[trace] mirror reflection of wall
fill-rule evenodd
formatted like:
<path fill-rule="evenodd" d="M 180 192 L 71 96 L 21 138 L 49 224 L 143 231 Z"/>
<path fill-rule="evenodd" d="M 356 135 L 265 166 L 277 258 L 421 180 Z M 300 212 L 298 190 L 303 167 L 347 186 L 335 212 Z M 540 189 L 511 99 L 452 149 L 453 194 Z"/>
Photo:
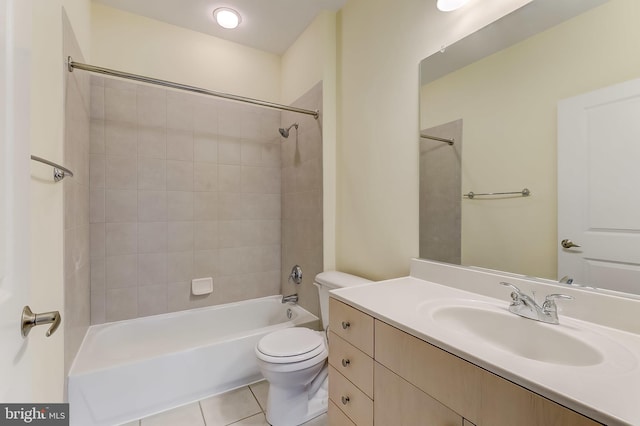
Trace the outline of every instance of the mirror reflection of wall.
<path fill-rule="evenodd" d="M 640 77 L 640 8 L 640 2 L 633 0 L 611 0 L 519 43 L 421 86 L 420 129 L 463 118 L 464 122 L 464 157 L 462 163 L 462 192 L 491 192 L 531 190 L 531 197 L 517 197 L 494 200 L 462 200 L 461 263 L 557 280 L 557 255 L 559 242 L 557 232 L 557 105 L 560 100 L 621 82 Z M 430 67 L 428 57 L 420 67 Z M 560 167 L 572 167 L 563 163 Z"/>
<path fill-rule="evenodd" d="M 419 186 L 420 224 L 419 257 L 450 263 L 461 264 L 461 197 L 462 133 L 462 120 L 457 120 L 420 131 L 420 177 Z"/>

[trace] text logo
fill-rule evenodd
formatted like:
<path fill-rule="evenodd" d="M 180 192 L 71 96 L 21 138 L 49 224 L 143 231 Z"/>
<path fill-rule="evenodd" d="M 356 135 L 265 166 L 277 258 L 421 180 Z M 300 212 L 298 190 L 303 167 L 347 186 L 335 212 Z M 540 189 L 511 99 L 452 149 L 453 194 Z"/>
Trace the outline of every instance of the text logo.
<path fill-rule="evenodd" d="M 26 425 L 49 426 L 69 426 L 69 404 L 0 404 L 0 426 Z"/>

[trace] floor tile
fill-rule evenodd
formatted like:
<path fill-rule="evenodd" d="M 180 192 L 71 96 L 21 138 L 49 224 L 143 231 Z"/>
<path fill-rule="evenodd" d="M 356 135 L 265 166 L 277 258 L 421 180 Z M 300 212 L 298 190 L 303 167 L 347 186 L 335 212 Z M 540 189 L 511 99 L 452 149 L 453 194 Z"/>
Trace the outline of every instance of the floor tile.
<path fill-rule="evenodd" d="M 328 424 L 328 415 L 325 413 L 303 424 L 303 426 L 327 426 Z"/>
<path fill-rule="evenodd" d="M 253 384 L 249 386 L 251 390 L 256 398 L 262 410 L 265 411 L 266 407 L 268 394 L 269 384 L 266 380 L 264 380 Z"/>
<path fill-rule="evenodd" d="M 247 386 L 239 389 L 216 396 L 200 401 L 202 409 L 207 426 L 220 425 L 228 425 L 238 421 L 252 416 L 261 413 L 261 408 Z"/>
<path fill-rule="evenodd" d="M 232 424 L 231 426 L 270 426 L 268 422 L 267 422 L 264 414 L 260 413 L 260 414 L 255 415 Z"/>
<path fill-rule="evenodd" d="M 145 418 L 141 420 L 141 426 L 205 426 L 205 424 L 199 404 L 196 402 L 169 411 Z"/>

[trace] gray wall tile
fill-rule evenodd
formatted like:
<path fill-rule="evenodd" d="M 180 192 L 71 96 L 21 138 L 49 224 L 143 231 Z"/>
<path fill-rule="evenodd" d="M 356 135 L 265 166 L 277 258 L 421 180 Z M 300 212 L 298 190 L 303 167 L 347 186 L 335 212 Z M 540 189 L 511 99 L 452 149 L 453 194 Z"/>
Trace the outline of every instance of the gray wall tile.
<path fill-rule="evenodd" d="M 194 147 L 193 134 L 191 131 L 183 130 L 168 130 L 166 137 L 167 159 L 172 160 L 188 161 L 192 162 L 194 159 Z"/>
<path fill-rule="evenodd" d="M 130 90 L 117 88 L 106 87 L 104 88 L 105 108 L 105 120 L 113 122 L 135 123 L 137 115 L 136 112 L 136 97 L 135 86 L 134 90 Z"/>
<path fill-rule="evenodd" d="M 216 249 L 218 246 L 218 221 L 198 221 L 194 223 L 194 250 L 205 250 Z"/>
<path fill-rule="evenodd" d="M 194 248 L 194 222 L 190 221 L 183 222 L 168 222 L 167 238 L 168 242 L 168 252 L 177 252 L 192 251 Z"/>
<path fill-rule="evenodd" d="M 105 189 L 92 189 L 91 188 L 89 198 L 90 196 L 89 222 L 92 223 L 105 222 Z"/>
<path fill-rule="evenodd" d="M 281 124 L 280 112 L 198 97 L 151 87 L 102 79 L 96 80 L 94 114 L 90 131 L 94 153 L 88 172 L 93 180 L 90 204 L 92 262 L 102 262 L 102 279 L 95 279 L 91 304 L 96 308 L 91 320 L 96 323 L 216 304 L 273 294 L 279 291 L 281 257 L 279 249 L 281 240 L 281 142 L 276 130 Z M 191 279 L 210 276 L 214 279 L 214 293 L 206 296 L 192 296 L 190 287 Z M 68 208 L 78 217 L 80 210 L 71 207 L 78 194 L 69 193 Z M 68 238 L 77 239 L 81 232 L 72 232 Z M 292 168 L 293 186 L 296 177 Z"/>
<path fill-rule="evenodd" d="M 144 222 L 167 221 L 167 191 L 152 191 L 140 190 L 138 193 L 138 219 L 140 222 Z"/>
<path fill-rule="evenodd" d="M 106 155 L 106 176 L 105 180 L 107 189 L 137 189 L 137 177 L 138 173 L 137 160 L 136 156 L 118 156 Z"/>
<path fill-rule="evenodd" d="M 167 222 L 140 222 L 138 225 L 138 253 L 162 253 L 167 252 L 168 240 Z"/>
<path fill-rule="evenodd" d="M 193 177 L 194 181 L 194 191 L 216 191 L 218 188 L 218 166 L 210 163 L 196 162 L 194 164 L 194 173 Z"/>
<path fill-rule="evenodd" d="M 166 159 L 166 130 L 157 128 L 139 128 L 137 134 L 137 140 L 138 158 L 147 158 Z"/>
<path fill-rule="evenodd" d="M 194 192 L 194 220 L 208 221 L 217 219 L 217 193 L 213 192 Z"/>
<path fill-rule="evenodd" d="M 137 118 L 139 126 L 149 128 L 166 128 L 166 117 L 167 113 L 166 108 L 166 92 L 162 89 L 139 85 L 137 88 Z"/>
<path fill-rule="evenodd" d="M 133 254 L 132 255 L 112 256 L 107 257 L 105 263 L 106 281 L 106 288 L 108 289 L 128 287 L 137 287 L 137 281 L 138 268 L 137 264 L 138 260 L 137 255 Z"/>
<path fill-rule="evenodd" d="M 218 144 L 214 134 L 208 134 L 204 135 L 196 133 L 194 136 L 194 159 L 203 162 L 218 163 Z"/>
<path fill-rule="evenodd" d="M 193 251 L 183 252 L 169 253 L 167 256 L 167 282 L 169 283 L 190 282 L 193 278 L 193 265 L 194 259 Z"/>
<path fill-rule="evenodd" d="M 105 151 L 107 155 L 120 156 L 127 156 L 136 151 L 137 145 L 137 128 L 135 124 L 129 124 L 120 122 L 106 121 L 104 127 L 104 131 Z"/>
<path fill-rule="evenodd" d="M 168 292 L 168 288 L 166 284 L 162 285 L 143 286 L 138 287 L 138 315 L 139 317 L 166 313 L 168 308 L 168 301 L 167 296 Z"/>
<path fill-rule="evenodd" d="M 138 316 L 138 291 L 136 286 L 131 288 L 110 289 L 106 290 L 106 321 L 117 321 L 135 318 Z"/>
<path fill-rule="evenodd" d="M 138 161 L 138 167 L 137 171 L 138 175 L 137 179 L 138 189 L 147 190 L 166 190 L 166 163 L 164 159 L 144 158 L 140 158 Z"/>
<path fill-rule="evenodd" d="M 106 223 L 106 255 L 109 256 L 129 254 L 137 253 L 137 235 L 138 223 Z"/>
<path fill-rule="evenodd" d="M 194 192 L 174 191 L 167 191 L 167 212 L 168 220 L 173 221 L 188 221 L 193 220 L 194 214 Z"/>
<path fill-rule="evenodd" d="M 94 189 L 97 188 L 105 188 L 105 156 L 101 154 L 90 154 L 90 188 Z"/>
<path fill-rule="evenodd" d="M 218 188 L 219 192 L 224 192 L 241 193 L 241 167 L 237 165 L 218 165 Z"/>
<path fill-rule="evenodd" d="M 138 286 L 156 285 L 165 284 L 167 283 L 167 252 L 162 253 L 142 254 L 138 254 Z"/>
<path fill-rule="evenodd" d="M 105 222 L 136 222 L 138 215 L 138 195 L 136 190 L 107 189 L 105 195 Z"/>
<path fill-rule="evenodd" d="M 183 161 L 167 160 L 167 190 L 172 191 L 193 191 L 193 161 Z"/>

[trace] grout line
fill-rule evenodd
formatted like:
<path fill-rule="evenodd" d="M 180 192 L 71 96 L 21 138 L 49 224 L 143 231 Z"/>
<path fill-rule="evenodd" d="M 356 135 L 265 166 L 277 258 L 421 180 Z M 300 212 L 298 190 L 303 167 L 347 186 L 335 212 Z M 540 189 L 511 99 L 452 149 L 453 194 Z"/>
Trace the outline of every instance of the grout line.
<path fill-rule="evenodd" d="M 207 426 L 206 418 L 205 418 L 203 410 L 201 403 L 202 400 L 199 400 L 198 402 L 198 406 L 200 410 L 201 415 L 203 420 L 204 425 Z"/>
<path fill-rule="evenodd" d="M 247 386 L 252 394 L 262 413 L 266 415 L 266 414 L 260 403 L 260 402 L 257 397 L 250 385 L 247 385 Z"/>

